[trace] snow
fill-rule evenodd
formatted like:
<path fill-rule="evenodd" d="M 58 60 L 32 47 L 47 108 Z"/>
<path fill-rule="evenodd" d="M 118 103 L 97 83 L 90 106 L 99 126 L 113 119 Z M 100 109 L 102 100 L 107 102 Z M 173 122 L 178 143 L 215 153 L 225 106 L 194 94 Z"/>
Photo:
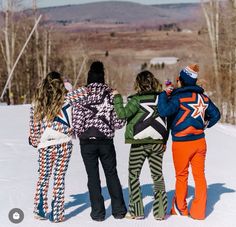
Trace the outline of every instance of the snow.
<path fill-rule="evenodd" d="M 34 193 L 37 177 L 37 150 L 28 145 L 28 133 L 29 105 L 24 105 L 20 106 L 0 106 L 0 123 L 1 127 L 0 136 L 0 216 L 0 227 L 7 227 L 15 225 L 8 220 L 8 213 L 13 208 L 19 208 L 23 210 L 25 215 L 24 221 L 16 226 L 23 227 L 44 227 L 56 225 L 68 227 L 71 226 L 91 227 L 95 226 L 110 227 L 135 227 L 155 226 L 164 227 L 231 227 L 235 226 L 236 204 L 236 182 L 235 178 L 236 168 L 235 162 L 236 160 L 235 145 L 236 127 L 230 125 L 218 124 L 214 128 L 206 130 L 208 147 L 206 166 L 206 174 L 208 185 L 208 194 L 207 217 L 204 221 L 191 220 L 191 218 L 175 216 L 168 217 L 165 221 L 159 222 L 154 219 L 152 213 L 152 183 L 149 170 L 146 161 L 141 174 L 141 180 L 145 209 L 145 220 L 137 221 L 124 219 L 120 220 L 115 220 L 111 214 L 110 202 L 109 195 L 107 190 L 103 171 L 101 169 L 101 178 L 105 203 L 107 210 L 106 220 L 102 223 L 98 223 L 91 220 L 89 215 L 90 211 L 90 207 L 87 188 L 87 179 L 85 170 L 79 150 L 78 141 L 74 141 L 74 148 L 66 179 L 66 214 L 67 220 L 59 224 L 53 224 L 48 221 L 39 221 L 34 219 L 32 214 Z M 128 202 L 128 190 L 127 186 L 128 176 L 127 168 L 128 162 L 129 146 L 124 144 L 123 134 L 123 129 L 116 132 L 115 142 L 117 151 L 118 172 L 121 181 L 126 202 Z M 163 164 L 166 187 L 168 194 L 169 209 L 174 191 L 175 178 L 171 154 L 171 141 L 169 141 Z M 189 194 L 188 201 L 191 201 L 194 193 L 194 187 L 192 176 L 189 179 Z"/>

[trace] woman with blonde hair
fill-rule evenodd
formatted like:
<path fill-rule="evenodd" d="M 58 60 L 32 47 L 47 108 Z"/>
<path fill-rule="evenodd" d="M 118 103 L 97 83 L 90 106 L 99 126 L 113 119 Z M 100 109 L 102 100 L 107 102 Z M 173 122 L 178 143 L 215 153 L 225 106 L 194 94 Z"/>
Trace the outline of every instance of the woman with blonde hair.
<path fill-rule="evenodd" d="M 51 177 L 53 168 L 54 179 L 53 196 L 51 206 L 52 211 L 49 217 L 52 222 L 60 222 L 64 220 L 64 182 L 66 173 L 72 150 L 72 108 L 73 104 L 78 102 L 86 96 L 86 90 L 83 88 L 78 89 L 70 93 L 66 89 L 61 75 L 57 72 L 50 72 L 43 80 L 37 88 L 31 108 L 30 117 L 30 131 L 29 142 L 33 147 L 38 148 L 39 158 L 38 160 L 39 164 L 39 175 L 34 202 L 34 210 L 35 218 L 43 220 L 46 219 L 48 209 L 47 198 L 50 177 Z"/>
<path fill-rule="evenodd" d="M 166 142 L 168 137 L 168 133 L 166 119 L 159 116 L 157 109 L 158 96 L 162 88 L 160 83 L 150 71 L 142 71 L 137 75 L 135 83 L 135 89 L 137 93 L 128 98 L 128 102 L 124 108 L 123 104 L 123 100 L 121 95 L 114 91 L 115 96 L 114 101 L 116 113 L 120 119 L 126 119 L 127 121 L 125 136 L 125 142 L 131 145 L 129 160 L 129 211 L 126 216 L 127 218 L 139 220 L 144 218 L 144 210 L 140 185 L 139 178 L 143 164 L 146 158 L 148 159 L 152 177 L 154 184 L 154 194 L 153 213 L 156 220 L 163 220 L 165 217 L 167 206 L 167 198 L 162 170 L 162 161 L 164 152 L 166 148 Z"/>

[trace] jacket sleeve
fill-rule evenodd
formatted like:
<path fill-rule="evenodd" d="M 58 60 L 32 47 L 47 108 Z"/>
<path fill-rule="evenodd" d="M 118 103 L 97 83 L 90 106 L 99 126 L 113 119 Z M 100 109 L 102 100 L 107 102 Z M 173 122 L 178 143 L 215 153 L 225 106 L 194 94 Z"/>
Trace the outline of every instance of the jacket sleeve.
<path fill-rule="evenodd" d="M 158 99 L 158 111 L 160 115 L 160 116 L 164 117 L 168 117 L 176 113 L 178 113 L 177 112 L 179 108 L 179 99 L 174 96 L 168 97 L 165 91 L 163 92 L 161 92 Z"/>
<path fill-rule="evenodd" d="M 216 124 L 219 120 L 221 116 L 219 109 L 217 108 L 213 102 L 209 99 L 209 104 L 205 114 L 205 120 L 208 121 L 207 128 L 209 128 Z"/>
<path fill-rule="evenodd" d="M 76 103 L 80 103 L 86 96 L 87 98 L 87 88 L 83 87 L 82 87 L 80 88 L 79 88 L 71 92 L 67 93 L 66 98 L 69 102 L 72 105 Z"/>
<path fill-rule="evenodd" d="M 41 133 L 41 124 L 40 122 L 35 120 L 34 115 L 34 110 L 33 106 L 31 106 L 30 111 L 30 127 L 29 144 L 33 146 L 33 147 L 37 147 L 40 141 Z"/>
<path fill-rule="evenodd" d="M 79 136 L 81 133 L 83 129 L 84 125 L 84 114 L 83 107 L 79 104 L 78 103 L 74 105 L 72 109 L 72 120 L 73 134 Z"/>
<path fill-rule="evenodd" d="M 133 116 L 137 112 L 139 108 L 139 104 L 138 100 L 134 97 L 130 99 L 124 108 L 123 101 L 123 99 L 121 95 L 119 94 L 114 96 L 114 105 L 117 116 L 121 119 L 126 119 Z"/>
<path fill-rule="evenodd" d="M 115 110 L 113 110 L 112 114 L 112 118 L 115 130 L 116 129 L 120 129 L 125 126 L 126 120 L 118 118 L 117 114 Z"/>

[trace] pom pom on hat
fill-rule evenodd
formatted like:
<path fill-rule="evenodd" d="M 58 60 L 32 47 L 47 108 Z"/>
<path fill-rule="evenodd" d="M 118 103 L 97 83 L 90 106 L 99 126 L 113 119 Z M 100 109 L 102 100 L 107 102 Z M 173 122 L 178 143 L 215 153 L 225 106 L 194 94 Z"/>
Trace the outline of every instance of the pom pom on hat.
<path fill-rule="evenodd" d="M 199 65 L 197 64 L 192 64 L 188 66 L 192 71 L 193 69 L 193 71 L 198 73 L 200 69 Z"/>
<path fill-rule="evenodd" d="M 199 65 L 195 64 L 192 64 L 188 66 L 181 70 L 180 75 L 180 80 L 184 82 L 184 84 L 188 86 L 189 84 L 189 86 L 194 85 L 196 85 L 199 69 Z"/>

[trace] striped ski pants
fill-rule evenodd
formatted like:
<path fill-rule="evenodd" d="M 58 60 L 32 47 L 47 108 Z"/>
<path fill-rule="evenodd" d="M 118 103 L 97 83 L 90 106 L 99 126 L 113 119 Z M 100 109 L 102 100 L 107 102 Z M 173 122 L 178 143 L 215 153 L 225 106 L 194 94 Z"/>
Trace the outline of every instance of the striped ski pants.
<path fill-rule="evenodd" d="M 165 145 L 161 144 L 150 144 L 140 145 L 142 144 L 136 145 L 132 144 L 131 147 L 129 159 L 129 211 L 131 215 L 136 216 L 144 216 L 144 210 L 141 191 L 139 178 L 142 167 L 146 158 L 148 159 L 150 169 L 154 185 L 153 190 L 154 188 L 154 197 L 153 210 L 153 214 L 155 218 L 164 218 L 167 208 L 167 195 L 165 189 L 165 185 L 163 176 L 162 171 L 162 164 L 163 156 L 165 149 Z"/>
<path fill-rule="evenodd" d="M 64 196 L 65 180 L 65 176 L 68 166 L 72 151 L 72 142 L 55 145 L 44 148 L 38 150 L 39 154 L 39 158 L 38 160 L 39 164 L 39 168 L 38 170 L 39 176 L 37 184 L 34 202 L 34 212 L 42 217 L 46 217 L 46 214 L 48 210 L 47 193 L 48 193 L 49 183 L 50 178 L 53 172 L 54 179 L 53 190 L 53 196 L 51 206 L 52 211 L 50 215 L 51 221 L 58 222 L 63 221 L 64 217 Z"/>

